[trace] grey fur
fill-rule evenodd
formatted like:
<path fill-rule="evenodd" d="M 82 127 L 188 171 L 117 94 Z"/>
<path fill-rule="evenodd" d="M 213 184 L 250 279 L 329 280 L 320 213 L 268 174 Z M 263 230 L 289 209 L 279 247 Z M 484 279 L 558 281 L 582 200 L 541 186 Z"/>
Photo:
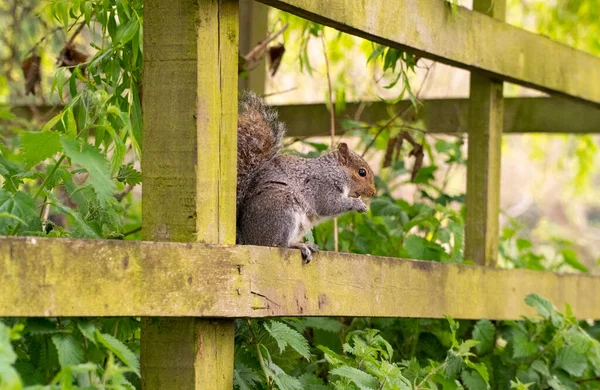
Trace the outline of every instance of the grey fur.
<path fill-rule="evenodd" d="M 243 166 L 243 171 L 238 172 L 237 225 L 237 242 L 240 244 L 299 248 L 306 261 L 310 261 L 312 253 L 319 251 L 315 244 L 301 242 L 302 237 L 315 225 L 327 219 L 352 211 L 364 212 L 368 209 L 363 201 L 348 195 L 355 180 L 349 167 L 342 164 L 343 161 L 360 159 L 361 163 L 367 163 L 345 147 L 344 152 L 337 150 L 313 159 L 278 154 L 285 129 L 281 123 L 277 122 L 277 114 L 268 108 L 254 94 L 245 94 L 241 104 L 238 148 L 238 167 Z M 268 144 L 275 145 L 273 149 L 257 152 L 260 145 L 265 145 L 264 138 L 266 134 L 272 137 Z M 365 196 L 373 196 L 374 186 L 364 193 Z M 264 129 L 264 123 L 268 123 L 268 129 Z M 239 161 L 243 158 L 250 161 Z M 339 154 L 344 153 L 345 158 Z"/>

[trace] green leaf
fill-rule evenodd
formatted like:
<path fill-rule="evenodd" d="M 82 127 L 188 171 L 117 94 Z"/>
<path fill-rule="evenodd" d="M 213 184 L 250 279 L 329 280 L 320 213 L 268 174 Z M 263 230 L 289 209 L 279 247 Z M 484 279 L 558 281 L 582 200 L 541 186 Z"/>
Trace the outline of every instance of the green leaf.
<path fill-rule="evenodd" d="M 559 350 L 555 363 L 557 367 L 561 368 L 571 375 L 578 377 L 584 373 L 588 366 L 586 356 L 582 353 L 577 352 L 574 348 L 570 346 L 566 346 Z"/>
<path fill-rule="evenodd" d="M 9 364 L 13 364 L 16 360 L 16 355 L 14 351 L 12 346 L 10 334 L 11 332 L 10 328 L 0 321 L 0 361 Z"/>
<path fill-rule="evenodd" d="M 56 197 L 53 193 L 49 192 L 48 196 L 50 204 L 56 208 L 60 212 L 71 217 L 72 226 L 74 234 L 78 237 L 87 238 L 101 238 L 103 237 L 91 227 L 85 220 L 78 211 L 72 209 L 68 207 L 63 205 Z"/>
<path fill-rule="evenodd" d="M 513 335 L 513 358 L 521 358 L 533 356 L 538 350 L 538 345 L 530 341 L 527 335 L 521 332 L 515 332 Z"/>
<path fill-rule="evenodd" d="M 574 349 L 578 353 L 585 354 L 588 350 L 594 346 L 593 342 L 588 336 L 583 334 L 581 329 L 573 327 L 565 333 L 565 340 L 570 347 Z"/>
<path fill-rule="evenodd" d="M 50 131 L 63 117 L 65 112 L 64 110 L 52 118 L 46 123 L 42 129 L 42 132 L 46 132 Z"/>
<path fill-rule="evenodd" d="M 302 324 L 306 327 L 313 328 L 337 334 L 339 333 L 343 325 L 340 322 L 333 318 L 325 317 L 307 317 L 301 319 Z"/>
<path fill-rule="evenodd" d="M 561 253 L 566 264 L 579 271 L 587 273 L 589 272 L 588 268 L 579 261 L 576 253 L 572 250 L 568 249 L 564 249 Z"/>
<path fill-rule="evenodd" d="M 97 330 L 96 326 L 93 323 L 89 322 L 77 322 L 77 326 L 80 331 L 84 337 L 95 344 L 97 344 L 97 340 L 96 339 L 95 334 Z"/>
<path fill-rule="evenodd" d="M 486 319 L 482 319 L 477 322 L 474 328 L 473 333 L 473 338 L 480 343 L 475 346 L 475 347 L 479 355 L 488 353 L 492 350 L 494 345 L 496 328 L 490 321 Z"/>
<path fill-rule="evenodd" d="M 551 302 L 540 296 L 536 294 L 528 294 L 525 299 L 526 304 L 537 309 L 538 313 L 543 317 L 547 319 L 554 312 L 554 308 Z"/>
<path fill-rule="evenodd" d="M 16 369 L 6 362 L 0 360 L 0 389 L 5 390 L 19 390 L 23 389 L 23 385 L 19 374 Z"/>
<path fill-rule="evenodd" d="M 12 215 L 17 218 L 0 218 L 0 234 L 5 235 L 16 234 L 24 232 L 41 231 L 41 224 L 34 200 L 29 194 L 19 191 L 12 193 L 4 189 L 0 189 L 0 214 L 5 213 Z"/>
<path fill-rule="evenodd" d="M 76 140 L 69 139 L 63 136 L 61 140 L 65 154 L 70 158 L 72 162 L 82 167 L 89 173 L 89 177 L 88 181 L 94 190 L 101 206 L 104 207 L 109 199 L 113 197 L 115 186 L 111 179 L 109 165 L 105 156 L 101 154 L 99 150 L 95 147 L 86 143 L 82 145 Z"/>
<path fill-rule="evenodd" d="M 469 370 L 464 370 L 461 374 L 461 378 L 464 385 L 467 390 L 484 390 L 488 389 L 488 386 L 484 380 L 477 371 Z"/>
<path fill-rule="evenodd" d="M 413 182 L 415 184 L 422 184 L 427 183 L 435 178 L 434 175 L 438 168 L 439 167 L 431 165 L 433 166 L 422 167 L 417 173 Z"/>
<path fill-rule="evenodd" d="M 126 152 L 126 148 L 125 144 L 121 138 L 116 132 L 111 125 L 106 122 L 103 127 L 110 135 L 113 141 L 114 146 L 114 150 L 111 159 L 111 174 L 116 174 L 119 170 L 125 158 Z"/>
<path fill-rule="evenodd" d="M 250 368 L 242 364 L 236 364 L 234 370 L 234 387 L 236 387 L 240 390 L 251 390 L 255 388 L 255 384 L 260 384 L 261 380 L 260 375 Z"/>
<path fill-rule="evenodd" d="M 446 362 L 445 377 L 449 379 L 454 378 L 460 372 L 464 365 L 463 360 L 452 350 L 447 353 Z"/>
<path fill-rule="evenodd" d="M 277 342 L 280 352 L 283 352 L 288 345 L 303 357 L 309 361 L 311 356 L 309 344 L 306 339 L 297 331 L 282 322 L 274 321 L 269 321 L 270 325 L 266 322 L 264 323 L 264 327 L 275 340 Z"/>
<path fill-rule="evenodd" d="M 122 165 L 119 169 L 117 176 L 117 180 L 126 184 L 131 185 L 136 185 L 142 182 L 142 174 L 134 168 L 132 163 L 126 165 Z"/>
<path fill-rule="evenodd" d="M 312 374 L 308 373 L 305 373 L 299 377 L 303 390 L 327 390 L 330 388 L 325 385 L 321 379 Z"/>
<path fill-rule="evenodd" d="M 69 334 L 64 334 L 56 334 L 52 336 L 52 341 L 57 349 L 59 362 L 62 369 L 71 365 L 75 365 L 83 362 L 84 352 L 82 348 L 81 343 Z"/>
<path fill-rule="evenodd" d="M 31 166 L 32 166 L 44 160 L 53 156 L 61 150 L 60 137 L 59 132 L 49 131 L 43 132 L 29 132 L 21 134 L 21 148 L 25 161 Z"/>
<path fill-rule="evenodd" d="M 124 364 L 135 372 L 138 376 L 140 375 L 139 368 L 139 362 L 137 356 L 124 344 L 121 341 L 110 335 L 105 333 L 101 333 L 100 331 L 96 331 L 96 338 L 100 344 L 101 344 L 116 355 Z"/>
<path fill-rule="evenodd" d="M 139 28 L 139 23 L 136 17 L 134 17 L 125 24 L 120 25 L 116 32 L 115 39 L 116 42 L 122 44 L 126 43 L 132 39 Z"/>
<path fill-rule="evenodd" d="M 379 384 L 379 382 L 377 378 L 371 375 L 356 368 L 348 366 L 343 366 L 336 368 L 329 371 L 329 375 L 336 375 L 349 380 L 356 384 L 359 388 L 364 389 L 376 389 Z"/>
<path fill-rule="evenodd" d="M 429 241 L 422 237 L 414 235 L 410 235 L 405 238 L 404 243 L 404 252 L 402 255 L 412 259 L 436 261 L 441 261 L 443 257 L 446 253 L 442 246 L 436 243 Z"/>
<path fill-rule="evenodd" d="M 300 380 L 287 374 L 283 372 L 273 376 L 273 379 L 277 386 L 281 390 L 304 390 L 300 381 Z"/>

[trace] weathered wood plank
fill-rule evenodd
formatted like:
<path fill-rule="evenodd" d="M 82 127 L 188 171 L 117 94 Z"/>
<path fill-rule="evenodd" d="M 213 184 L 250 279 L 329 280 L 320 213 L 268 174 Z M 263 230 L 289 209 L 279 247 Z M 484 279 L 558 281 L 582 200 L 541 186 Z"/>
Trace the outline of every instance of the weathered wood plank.
<path fill-rule="evenodd" d="M 305 18 L 372 41 L 412 52 L 422 57 L 473 71 L 481 72 L 489 76 L 551 93 L 559 94 L 600 105 L 600 58 L 504 23 L 477 12 L 460 7 L 454 16 L 444 0 L 398 0 L 394 1 L 380 0 L 361 1 L 351 0 L 258 0 L 264 3 Z"/>
<path fill-rule="evenodd" d="M 238 0 L 181 0 L 166 3 L 158 0 L 147 0 L 145 4 L 144 113 L 144 131 L 142 168 L 145 176 L 143 196 L 143 237 L 148 240 L 161 241 L 203 242 L 217 244 L 235 244 L 236 145 L 238 32 Z M 145 319 L 142 324 L 141 349 L 142 383 L 143 389 L 231 389 L 233 385 L 233 360 L 234 322 L 186 317 Z M 171 264 L 164 258 L 165 263 L 156 265 L 170 271 Z"/>
<path fill-rule="evenodd" d="M 203 244 L 156 242 L 110 241 L 2 237 L 0 241 L 0 278 L 3 284 L 0 296 L 0 317 L 22 316 L 112 316 L 213 317 L 329 316 L 416 317 L 439 318 L 446 314 L 459 318 L 517 319 L 535 313 L 522 301 L 528 293 L 537 293 L 551 300 L 561 309 L 569 302 L 578 317 L 600 319 L 600 276 L 555 274 L 547 272 L 490 268 L 327 252 L 319 253 L 310 264 L 303 266 L 299 251 L 249 246 L 210 246 Z M 65 278 L 64 269 L 69 269 L 69 277 Z"/>
<path fill-rule="evenodd" d="M 523 98 L 505 98 L 503 133 L 572 133 L 577 134 L 600 133 L 600 109 L 562 98 L 527 97 Z M 417 114 L 410 114 L 409 121 L 422 120 L 428 133 L 465 133 L 469 130 L 467 124 L 469 99 L 430 99 L 422 101 L 423 105 Z M 330 117 L 325 104 L 292 104 L 288 105 L 275 106 L 279 113 L 280 119 L 286 123 L 289 136 L 328 136 Z M 392 107 L 382 102 L 371 102 L 363 109 L 360 119 L 368 123 L 390 120 L 390 108 L 394 113 L 403 112 L 412 104 L 407 101 L 401 101 Z M 361 103 L 347 103 L 345 110 L 336 117 L 336 134 L 342 134 L 344 130 L 342 126 L 344 120 L 353 118 Z M 33 116 L 30 106 L 14 106 L 12 112 L 17 116 L 28 119 Z M 52 106 L 38 106 L 34 108 L 41 114 L 50 119 Z"/>
<path fill-rule="evenodd" d="M 256 45 L 267 37 L 268 33 L 268 7 L 253 0 L 240 0 L 240 18 L 239 48 L 240 54 L 245 55 Z M 264 92 L 267 73 L 266 68 L 265 59 L 263 58 L 256 69 L 249 71 L 247 77 L 239 79 L 239 86 L 241 90 L 250 90 L 262 95 Z"/>
<path fill-rule="evenodd" d="M 470 96 L 468 124 L 470 129 L 468 139 L 467 182 L 465 229 L 465 258 L 485 266 L 496 266 L 498 257 L 499 233 L 500 191 L 502 129 L 504 113 L 503 82 L 474 73 L 470 74 Z M 473 9 L 501 20 L 505 17 L 505 0 L 473 0 Z"/>

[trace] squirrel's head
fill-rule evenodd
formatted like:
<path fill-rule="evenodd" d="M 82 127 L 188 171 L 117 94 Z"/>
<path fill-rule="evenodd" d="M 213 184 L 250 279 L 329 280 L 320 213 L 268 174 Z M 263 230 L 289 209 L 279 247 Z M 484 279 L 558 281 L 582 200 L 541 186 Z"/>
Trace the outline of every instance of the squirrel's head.
<path fill-rule="evenodd" d="M 376 190 L 374 180 L 374 176 L 373 172 L 365 160 L 356 153 L 351 151 L 346 143 L 339 143 L 337 150 L 337 156 L 340 163 L 348 172 L 351 179 L 351 187 L 349 190 L 349 197 L 358 197 L 371 198 L 376 194 Z"/>

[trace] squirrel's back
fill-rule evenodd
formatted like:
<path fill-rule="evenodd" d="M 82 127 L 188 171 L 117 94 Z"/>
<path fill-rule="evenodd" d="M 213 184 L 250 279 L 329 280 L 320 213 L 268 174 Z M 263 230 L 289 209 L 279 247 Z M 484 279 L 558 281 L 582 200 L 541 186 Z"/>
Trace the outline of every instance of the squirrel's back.
<path fill-rule="evenodd" d="M 238 203 L 244 198 L 251 175 L 254 170 L 277 155 L 281 148 L 281 142 L 285 132 L 285 125 L 277 120 L 277 112 L 267 106 L 263 100 L 253 92 L 244 91 L 240 100 L 238 118 L 238 139 L 237 144 L 238 148 L 237 169 L 237 197 Z"/>

